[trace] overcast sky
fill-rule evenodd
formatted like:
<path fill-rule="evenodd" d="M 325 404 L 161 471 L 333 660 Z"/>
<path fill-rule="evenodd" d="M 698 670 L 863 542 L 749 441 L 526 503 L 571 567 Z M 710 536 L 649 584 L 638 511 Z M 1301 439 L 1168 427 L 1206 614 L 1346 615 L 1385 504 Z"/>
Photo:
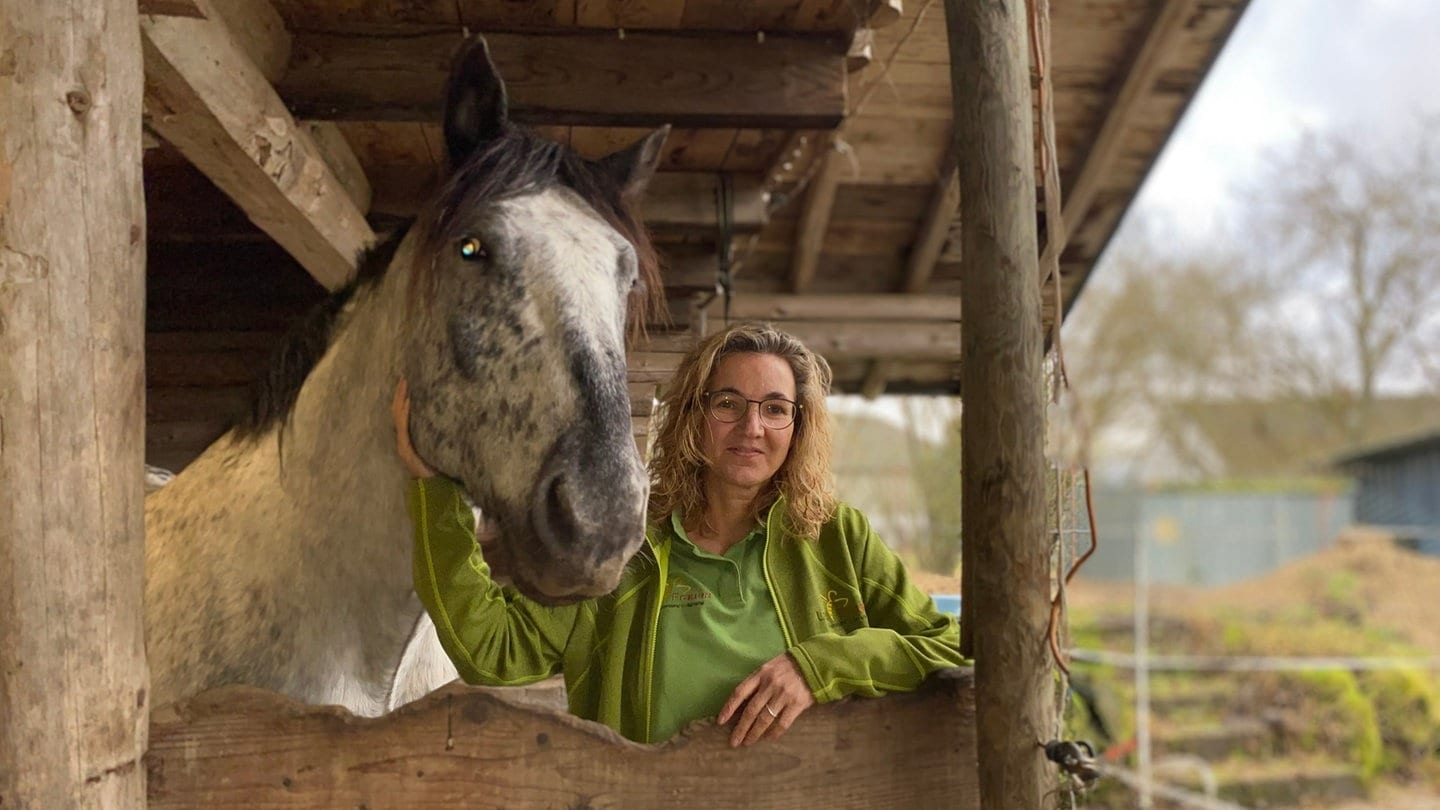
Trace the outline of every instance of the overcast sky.
<path fill-rule="evenodd" d="M 1440 113 L 1434 82 L 1440 75 L 1440 0 L 1253 0 L 1152 173 L 1131 213 L 1176 223 L 1194 235 L 1228 223 L 1235 215 L 1235 194 L 1274 147 L 1292 139 L 1307 128 L 1348 130 L 1383 139 L 1401 139 L 1426 114 Z"/>
<path fill-rule="evenodd" d="M 1345 129 L 1381 139 L 1401 140 L 1427 114 L 1440 117 L 1440 98 L 1433 86 L 1440 73 L 1440 0 L 1253 0 L 1146 182 L 1130 214 L 1131 219 L 1153 219 L 1176 224 L 1195 239 L 1213 235 L 1240 216 L 1239 192 L 1273 149 L 1310 129 Z M 887 402 L 865 403 L 857 397 L 842 397 L 838 410 L 870 412 L 898 419 L 899 407 Z M 1121 232 L 1112 247 L 1125 239 Z"/>

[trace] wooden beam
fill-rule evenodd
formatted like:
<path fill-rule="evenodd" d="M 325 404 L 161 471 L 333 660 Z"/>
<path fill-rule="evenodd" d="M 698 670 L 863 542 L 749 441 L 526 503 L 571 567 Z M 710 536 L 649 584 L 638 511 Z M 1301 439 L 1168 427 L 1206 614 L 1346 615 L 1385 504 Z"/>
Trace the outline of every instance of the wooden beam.
<path fill-rule="evenodd" d="M 834 128 L 845 115 L 846 45 L 845 40 L 811 34 L 768 34 L 762 43 L 751 34 L 715 32 L 699 36 L 671 32 L 635 31 L 621 39 L 609 30 L 578 30 L 561 32 L 493 33 L 485 37 L 508 90 L 511 116 L 518 122 L 536 125 L 652 126 L 743 128 Z M 455 32 L 393 36 L 297 34 L 291 68 L 277 89 L 296 114 L 303 118 L 432 122 L 439 119 L 448 58 L 462 42 Z"/>
<path fill-rule="evenodd" d="M 373 198 L 373 190 L 364 169 L 338 125 L 333 122 L 312 122 L 301 124 L 315 145 L 318 152 L 358 210 L 365 214 L 370 211 Z"/>
<path fill-rule="evenodd" d="M 195 0 L 138 0 L 138 11 L 139 15 L 175 16 L 204 19 L 205 15 Z"/>
<path fill-rule="evenodd" d="M 267 81 L 273 83 L 283 76 L 291 57 L 292 39 L 281 16 L 269 0 L 208 0 L 210 10 L 227 28 L 233 40 L 260 71 Z"/>
<path fill-rule="evenodd" d="M 853 34 L 847 52 L 846 62 L 847 70 L 853 73 L 869 66 L 873 59 L 874 51 L 874 31 L 869 28 L 856 28 Z"/>
<path fill-rule="evenodd" d="M 141 24 L 143 52 L 145 56 L 147 124 L 180 151 L 246 212 L 253 222 L 289 251 L 322 285 L 334 289 L 351 276 L 356 256 L 374 237 L 361 212 L 327 164 L 311 137 L 292 117 L 258 67 L 213 12 L 208 19 L 144 18 Z M 210 0 L 197 0 L 205 10 Z"/>
<path fill-rule="evenodd" d="M 955 670 L 933 679 L 921 692 L 817 705 L 763 753 L 729 749 L 725 729 L 708 720 L 694 722 L 671 742 L 650 746 L 629 743 L 607 728 L 561 711 L 524 705 L 509 688 L 490 690 L 453 684 L 381 718 L 358 718 L 334 707 L 308 707 L 251 687 L 228 687 L 156 711 L 147 764 L 158 777 L 151 786 L 149 808 L 305 806 L 432 807 L 452 805 L 463 793 L 465 806 L 482 810 L 521 807 L 583 807 L 599 796 L 615 807 L 700 806 L 722 810 L 792 808 L 798 800 L 831 810 L 941 806 L 958 810 L 978 810 L 975 782 L 974 699 L 969 670 Z"/>
<path fill-rule="evenodd" d="M 719 220 L 717 215 L 716 196 L 721 176 L 711 173 L 660 172 L 652 179 L 642 202 L 642 210 L 646 224 L 653 229 L 674 230 L 697 230 L 712 236 L 718 235 Z M 760 232 L 768 220 L 769 195 L 760 177 L 752 175 L 730 175 L 733 206 L 732 215 L 732 229 L 738 236 Z"/>
<path fill-rule="evenodd" d="M 815 159 L 822 161 L 809 185 L 800 215 L 792 258 L 790 276 L 791 292 L 804 293 L 816 274 L 835 199 L 844 160 L 842 155 L 832 147 Z"/>
<path fill-rule="evenodd" d="M 941 322 L 959 323 L 961 306 L 959 296 L 880 294 L 754 294 L 743 293 L 732 296 L 729 316 L 735 320 L 763 320 L 790 323 L 809 320 L 856 321 L 912 321 L 918 323 Z M 712 301 L 709 306 L 713 318 L 723 305 Z"/>
<path fill-rule="evenodd" d="M 919 323 L 908 320 L 896 321 L 779 321 L 775 325 L 798 338 L 813 350 L 832 360 L 858 358 L 885 358 L 919 360 L 959 360 L 961 329 L 958 323 L 935 322 Z"/>
<path fill-rule="evenodd" d="M 1123 150 L 1125 132 L 1137 110 L 1149 95 L 1164 65 L 1170 42 L 1183 30 L 1192 12 L 1193 0 L 1162 0 L 1154 19 L 1123 75 L 1123 81 L 1105 110 L 1105 117 L 1072 182 L 1068 184 L 1068 195 L 1064 201 L 1062 209 L 1067 231 L 1072 234 L 1081 232 L 1084 221 L 1104 180 Z"/>
<path fill-rule="evenodd" d="M 903 0 L 873 0 L 868 21 L 868 25 L 873 28 L 881 28 L 889 26 L 900 19 L 903 15 Z"/>
<path fill-rule="evenodd" d="M 149 708 L 143 625 L 144 531 L 143 494 L 145 262 L 145 215 L 141 179 L 141 112 L 143 85 L 136 0 L 95 0 L 67 3 L 0 0 L 0 250 L 0 701 L 0 804 L 6 808 L 145 807 Z"/>
<path fill-rule="evenodd" d="M 946 152 L 938 171 L 938 178 L 915 240 L 908 255 L 902 291 L 909 294 L 920 294 L 927 288 L 943 249 L 947 242 L 959 203 L 959 183 L 956 169 L 957 159 L 953 145 Z M 887 361 L 877 361 L 871 365 L 861 386 L 861 394 L 872 400 L 884 393 L 891 369 Z"/>
<path fill-rule="evenodd" d="M 238 46 L 272 84 L 280 79 L 288 68 L 292 49 L 292 39 L 281 16 L 269 0 L 210 0 L 212 6 Z M 372 194 L 370 186 L 358 159 L 336 124 L 332 122 L 307 122 L 303 125 L 325 161 L 361 212 L 368 212 Z"/>
<path fill-rule="evenodd" d="M 714 236 L 719 232 L 714 192 L 719 181 L 717 175 L 709 173 L 659 172 L 652 179 L 641 203 L 642 218 L 650 230 Z M 435 194 L 439 184 L 439 172 L 435 166 L 394 165 L 371 167 L 369 174 L 377 188 L 370 208 L 377 215 L 413 217 Z M 731 178 L 734 204 L 732 228 L 738 236 L 760 232 L 768 220 L 769 195 L 758 176 L 734 174 Z"/>
<path fill-rule="evenodd" d="M 1050 603 L 1050 544 L 1046 529 L 1044 414 L 1032 109 L 1025 0 L 945 0 L 954 110 L 955 152 L 959 157 L 963 267 L 961 388 L 965 397 L 962 418 L 962 512 L 965 516 L 962 555 L 962 651 L 976 660 L 977 718 L 981 803 L 989 810 L 1054 808 L 1056 778 L 1038 743 L 1054 735 L 1054 686 L 1046 637 Z"/>

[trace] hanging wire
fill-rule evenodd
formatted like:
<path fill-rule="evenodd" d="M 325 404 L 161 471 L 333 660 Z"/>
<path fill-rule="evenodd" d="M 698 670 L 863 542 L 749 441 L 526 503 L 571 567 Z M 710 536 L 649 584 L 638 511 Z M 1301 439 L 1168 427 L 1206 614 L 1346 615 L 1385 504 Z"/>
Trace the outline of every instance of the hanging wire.
<path fill-rule="evenodd" d="M 719 236 L 717 278 L 717 292 L 723 296 L 723 315 L 725 326 L 729 325 L 733 286 L 732 269 L 734 196 L 732 179 L 728 173 L 721 173 L 716 188 L 716 201 Z"/>
<path fill-rule="evenodd" d="M 736 268 L 733 258 L 734 226 L 734 198 L 733 181 L 729 174 L 722 172 L 717 174 L 717 181 L 715 189 L 715 200 L 717 231 L 717 267 L 714 287 L 706 296 L 695 303 L 695 311 L 700 321 L 699 334 L 704 335 L 707 330 L 705 324 L 707 308 L 718 297 L 723 297 L 723 316 L 725 324 L 729 324 L 731 302 L 733 295 L 733 275 Z"/>

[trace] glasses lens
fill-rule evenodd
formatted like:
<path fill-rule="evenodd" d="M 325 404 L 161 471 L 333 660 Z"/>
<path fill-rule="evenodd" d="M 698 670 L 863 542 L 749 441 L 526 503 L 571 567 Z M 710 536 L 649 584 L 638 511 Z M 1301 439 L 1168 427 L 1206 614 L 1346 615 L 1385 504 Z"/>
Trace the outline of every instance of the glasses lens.
<path fill-rule="evenodd" d="M 761 422 L 772 429 L 781 429 L 793 422 L 795 414 L 795 406 L 792 402 L 782 399 L 767 399 L 760 404 Z"/>
<path fill-rule="evenodd" d="M 747 403 L 744 399 L 732 394 L 720 392 L 709 395 L 708 409 L 712 417 L 719 421 L 729 423 L 738 421 L 744 416 Z"/>

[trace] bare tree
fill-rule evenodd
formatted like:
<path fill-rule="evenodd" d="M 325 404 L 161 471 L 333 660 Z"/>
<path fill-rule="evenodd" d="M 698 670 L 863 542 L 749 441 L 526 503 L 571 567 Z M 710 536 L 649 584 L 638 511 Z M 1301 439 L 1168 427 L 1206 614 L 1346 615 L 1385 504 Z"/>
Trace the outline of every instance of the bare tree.
<path fill-rule="evenodd" d="M 1087 290 L 1064 335 L 1067 366 L 1086 435 L 1096 440 L 1121 427 L 1140 443 L 1164 442 L 1179 463 L 1199 474 L 1215 473 L 1188 429 L 1183 404 L 1199 399 L 1239 397 L 1251 392 L 1257 369 L 1258 315 L 1272 298 L 1272 290 L 1264 281 L 1244 271 L 1242 261 L 1215 248 L 1195 249 L 1164 238 L 1163 229 L 1153 221 L 1128 224 L 1096 284 Z M 1083 446 L 1074 450 L 1084 458 L 1091 448 Z"/>
<path fill-rule="evenodd" d="M 1351 440 L 1360 441 L 1371 431 L 1375 399 L 1383 385 L 1402 388 L 1435 387 L 1440 355 L 1435 339 L 1440 331 L 1440 149 L 1431 127 L 1420 127 L 1421 137 L 1399 149 L 1388 149 L 1379 141 L 1334 133 L 1310 133 L 1274 157 L 1270 170 L 1249 194 L 1259 215 L 1253 219 L 1263 229 L 1257 243 L 1271 247 L 1260 267 L 1274 281 L 1290 289 L 1286 298 L 1307 323 L 1275 323 L 1270 330 L 1278 363 L 1273 379 L 1288 382 L 1297 393 L 1351 403 L 1344 415 Z"/>
<path fill-rule="evenodd" d="M 1327 453 L 1393 432 L 1376 402 L 1389 395 L 1440 392 L 1440 143 L 1428 133 L 1400 151 L 1330 133 L 1307 135 L 1278 153 L 1246 196 L 1249 230 L 1243 238 L 1215 236 L 1204 248 L 1169 238 L 1158 223 L 1129 223 L 1066 327 L 1066 354 L 1074 387 L 1094 433 L 1118 427 L 1166 449 L 1178 466 L 1197 476 L 1230 473 L 1194 428 L 1208 402 L 1227 400 L 1256 415 L 1263 407 L 1284 417 L 1265 419 L 1252 438 L 1275 458 L 1315 464 Z M 1305 425 L 1307 430 L 1273 429 L 1276 421 Z"/>

